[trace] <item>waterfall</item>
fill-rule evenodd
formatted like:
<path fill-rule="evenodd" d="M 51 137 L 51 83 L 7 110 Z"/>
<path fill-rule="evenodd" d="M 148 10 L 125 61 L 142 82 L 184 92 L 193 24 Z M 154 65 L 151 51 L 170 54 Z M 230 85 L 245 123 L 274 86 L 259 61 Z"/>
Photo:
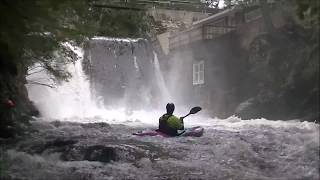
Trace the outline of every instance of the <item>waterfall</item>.
<path fill-rule="evenodd" d="M 87 117 L 97 115 L 101 111 L 91 99 L 90 86 L 88 80 L 87 80 L 82 68 L 83 52 L 80 48 L 71 46 L 70 44 L 66 43 L 65 45 L 72 49 L 80 58 L 75 63 L 67 64 L 67 69 L 72 75 L 68 82 L 64 82 L 60 85 L 55 88 L 51 88 L 43 86 L 39 86 L 30 84 L 26 84 L 30 99 L 32 100 L 40 111 L 43 116 L 49 118 L 64 118 L 76 116 Z M 33 81 L 37 81 L 42 80 L 42 83 L 48 83 L 49 75 L 42 71 L 42 72 L 33 74 L 26 79 Z"/>
<path fill-rule="evenodd" d="M 101 49 L 88 49 L 87 54 L 87 60 L 90 63 L 96 63 L 89 72 L 97 73 L 91 76 L 85 73 L 82 67 L 85 55 L 85 51 L 78 47 L 73 47 L 69 44 L 64 44 L 75 52 L 80 58 L 74 63 L 67 64 L 67 70 L 71 73 L 72 77 L 67 82 L 63 82 L 54 88 L 30 84 L 26 84 L 30 98 L 41 113 L 42 119 L 49 120 L 62 120 L 82 122 L 99 122 L 118 123 L 131 121 L 141 125 L 141 123 L 156 125 L 159 117 L 164 111 L 159 112 L 153 105 L 157 103 L 151 96 L 161 96 L 169 99 L 168 90 L 166 89 L 158 60 L 156 56 L 151 59 L 143 53 L 152 53 L 152 51 L 147 51 L 136 44 L 138 50 L 135 55 L 125 51 L 125 55 L 119 53 L 119 49 L 132 41 L 123 41 L 121 42 L 117 39 L 101 39 L 96 41 L 107 43 L 114 45 L 106 48 L 102 46 L 96 46 Z M 49 76 L 44 70 L 39 73 L 32 74 L 26 78 L 30 81 L 35 81 L 46 84 L 51 82 Z M 103 91 L 103 81 L 108 82 L 111 80 L 114 85 L 119 86 L 124 89 L 122 96 L 115 96 L 112 91 Z M 105 102 L 110 97 L 113 97 L 121 103 L 114 103 L 106 109 Z M 161 94 L 150 95 L 153 87 L 157 90 L 161 89 Z M 109 68 L 109 72 L 116 73 L 111 76 L 106 76 L 104 68 Z M 127 113 L 128 105 L 133 107 L 130 114 Z M 156 84 L 156 88 L 149 84 L 151 82 Z M 118 53 L 118 57 L 114 58 L 114 52 Z M 140 107 L 134 105 L 139 103 Z M 124 74 L 119 74 L 120 70 Z M 125 76 L 123 78 L 118 76 Z M 99 68 L 98 70 L 93 68 Z M 38 71 L 39 69 L 33 70 Z"/>
<path fill-rule="evenodd" d="M 134 65 L 136 72 L 139 72 L 139 67 L 137 62 L 137 58 L 138 57 L 134 56 Z"/>
<path fill-rule="evenodd" d="M 160 66 L 157 54 L 154 50 L 153 52 L 154 56 L 154 66 L 155 70 L 156 78 L 157 83 L 160 89 L 161 94 L 163 103 L 164 104 L 168 102 L 172 102 L 172 99 L 171 94 L 170 94 L 164 79 L 162 72 L 160 68 Z"/>

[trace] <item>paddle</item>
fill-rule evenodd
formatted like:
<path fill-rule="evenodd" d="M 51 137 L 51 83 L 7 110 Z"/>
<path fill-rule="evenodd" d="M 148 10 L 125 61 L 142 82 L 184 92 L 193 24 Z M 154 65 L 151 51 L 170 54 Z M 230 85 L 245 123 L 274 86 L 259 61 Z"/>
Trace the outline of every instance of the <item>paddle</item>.
<path fill-rule="evenodd" d="M 193 107 L 188 114 L 180 118 L 184 118 L 192 114 L 195 114 L 202 110 L 202 108 L 198 106 L 194 107 Z"/>

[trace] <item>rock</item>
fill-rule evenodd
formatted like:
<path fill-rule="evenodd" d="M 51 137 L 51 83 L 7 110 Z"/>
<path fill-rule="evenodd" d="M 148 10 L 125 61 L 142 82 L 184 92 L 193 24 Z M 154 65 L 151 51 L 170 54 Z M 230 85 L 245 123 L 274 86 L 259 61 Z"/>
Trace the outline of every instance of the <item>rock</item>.
<path fill-rule="evenodd" d="M 80 145 L 82 146 L 74 146 L 70 147 L 64 151 L 62 153 L 60 158 L 65 161 L 85 161 L 83 160 L 90 161 L 96 161 L 100 162 L 107 163 L 111 161 L 115 161 L 118 160 L 117 153 L 116 155 L 116 150 L 112 147 L 101 145 L 84 146 Z"/>
<path fill-rule="evenodd" d="M 237 107 L 235 111 L 235 115 L 241 117 L 243 119 L 250 119 L 254 117 L 258 117 L 259 115 L 259 109 L 256 102 L 257 100 L 253 98 L 250 98 L 245 101 L 241 102 Z"/>
<path fill-rule="evenodd" d="M 68 146 L 72 145 L 78 142 L 77 140 L 69 139 L 54 139 L 56 140 L 46 143 L 45 147 L 46 146 L 47 148 L 51 147 L 55 147 Z"/>
<path fill-rule="evenodd" d="M 236 115 L 237 115 L 249 108 L 253 103 L 254 99 L 255 98 L 250 98 L 240 103 L 237 107 L 235 111 Z"/>
<path fill-rule="evenodd" d="M 96 146 L 91 146 L 86 149 L 84 156 L 84 160 L 93 161 L 98 161 L 108 163 L 106 162 L 115 161 L 117 158 L 117 156 L 114 148 L 110 147 L 108 147 L 101 145 L 94 145 Z"/>

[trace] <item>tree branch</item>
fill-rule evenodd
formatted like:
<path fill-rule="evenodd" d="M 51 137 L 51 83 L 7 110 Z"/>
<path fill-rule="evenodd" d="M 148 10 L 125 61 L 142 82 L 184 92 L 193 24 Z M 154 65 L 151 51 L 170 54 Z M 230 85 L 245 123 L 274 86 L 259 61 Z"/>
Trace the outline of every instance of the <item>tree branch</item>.
<path fill-rule="evenodd" d="M 53 85 L 42 83 L 29 80 L 28 79 L 28 84 L 32 84 L 45 86 L 51 88 L 55 88 L 55 86 Z"/>
<path fill-rule="evenodd" d="M 46 69 L 41 69 L 41 70 L 29 73 L 26 74 L 27 76 L 38 73 L 42 72 Z"/>

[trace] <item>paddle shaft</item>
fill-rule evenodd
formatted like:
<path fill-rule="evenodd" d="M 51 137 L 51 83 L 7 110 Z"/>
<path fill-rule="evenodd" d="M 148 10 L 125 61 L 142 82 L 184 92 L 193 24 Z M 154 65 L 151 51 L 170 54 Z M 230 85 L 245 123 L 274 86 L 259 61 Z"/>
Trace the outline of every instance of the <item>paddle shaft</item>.
<path fill-rule="evenodd" d="M 180 118 L 184 118 L 183 119 L 191 114 L 192 113 L 188 113 L 188 114 Z"/>
<path fill-rule="evenodd" d="M 198 106 L 194 107 L 193 107 L 188 114 L 180 118 L 182 118 L 182 119 L 190 115 L 191 114 L 195 114 L 199 112 L 202 108 Z"/>

